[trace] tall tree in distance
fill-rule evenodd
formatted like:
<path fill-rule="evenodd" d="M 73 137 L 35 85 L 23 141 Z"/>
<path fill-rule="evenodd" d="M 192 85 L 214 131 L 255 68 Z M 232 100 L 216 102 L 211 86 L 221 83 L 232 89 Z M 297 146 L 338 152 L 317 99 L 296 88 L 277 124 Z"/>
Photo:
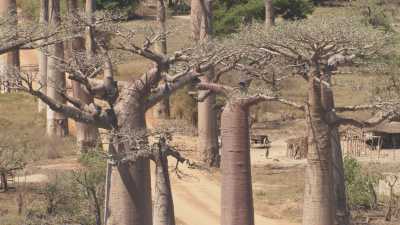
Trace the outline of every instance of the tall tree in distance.
<path fill-rule="evenodd" d="M 156 51 L 162 54 L 166 55 L 167 53 L 167 41 L 166 32 L 167 34 L 166 25 L 166 9 L 165 4 L 163 0 L 158 0 L 157 3 L 157 20 L 159 28 L 159 31 L 161 34 L 160 40 L 156 43 Z M 157 119 L 169 119 L 170 117 L 170 103 L 169 98 L 163 98 L 154 108 L 154 114 Z"/>
<path fill-rule="evenodd" d="M 83 123 L 77 122 L 76 125 L 76 134 L 78 149 L 82 152 L 86 151 L 90 148 L 95 148 L 99 140 L 99 134 L 98 130 L 95 126 Z M 82 84 L 76 81 L 71 81 L 72 85 L 72 89 L 73 97 L 78 99 L 84 103 L 90 105 L 94 100 L 92 96 L 88 92 Z M 85 40 L 81 37 L 76 37 L 71 39 L 68 51 L 70 54 L 83 53 L 85 48 Z M 68 0 L 67 4 L 68 12 L 70 18 L 80 16 L 78 5 L 78 0 Z M 93 50 L 89 51 L 86 51 L 86 58 L 91 59 Z M 87 34 L 86 38 L 93 39 L 90 31 L 88 36 Z M 88 44 L 88 46 L 93 46 L 93 44 Z"/>
<path fill-rule="evenodd" d="M 89 56 L 91 57 L 94 55 L 95 51 L 94 33 L 95 32 L 93 26 L 91 26 L 95 21 L 95 17 L 94 13 L 96 8 L 96 0 L 86 0 L 85 5 L 85 12 L 87 20 L 87 24 L 89 24 L 89 25 L 86 29 L 85 42 L 85 46 L 88 58 Z"/>
<path fill-rule="evenodd" d="M 13 24 L 14 28 L 11 32 L 15 35 L 15 39 L 17 39 L 17 28 L 18 22 L 17 13 L 16 0 L 0 0 L 0 12 L 1 16 L 9 18 L 9 23 Z M 20 59 L 19 50 L 15 49 L 8 52 L 3 56 L 4 58 L 3 64 L 7 67 L 13 67 L 19 69 L 20 65 Z M 9 82 L 5 80 L 4 88 L 3 92 L 9 92 L 10 88 L 7 83 Z"/>
<path fill-rule="evenodd" d="M 216 98 L 214 93 L 206 90 L 202 90 L 198 92 L 198 98 L 203 100 L 198 103 L 198 141 L 197 148 L 202 162 L 211 167 L 219 167 L 219 155 L 218 136 L 217 117 L 215 108 Z M 191 5 L 191 12 L 192 34 L 193 39 L 199 43 L 206 43 L 212 38 L 212 0 L 192 0 Z M 214 70 L 210 69 L 205 75 L 200 78 L 202 82 L 208 83 L 215 75 Z"/>
<path fill-rule="evenodd" d="M 273 0 L 265 0 L 265 24 L 266 28 L 269 28 L 275 25 L 275 18 L 273 4 L 272 5 Z"/>
<path fill-rule="evenodd" d="M 42 86 L 42 90 L 45 94 L 46 93 L 47 87 L 47 56 L 45 52 L 47 51 L 47 47 L 42 47 L 42 50 L 39 50 L 38 54 L 39 60 L 38 58 L 39 64 L 39 71 L 40 85 Z M 40 8 L 39 23 L 44 25 L 48 23 L 49 5 L 49 0 L 40 0 Z M 43 103 L 39 98 L 38 103 L 38 111 L 41 112 L 45 111 L 47 107 L 45 103 Z M 46 42 L 47 41 L 43 40 L 42 43 Z"/>
<path fill-rule="evenodd" d="M 66 82 L 65 73 L 59 69 L 57 65 L 59 60 L 64 58 L 64 48 L 62 42 L 58 42 L 48 47 L 48 52 L 52 57 L 48 57 L 47 84 L 47 95 L 54 99 L 57 103 L 61 104 L 65 104 L 66 102 L 65 98 L 60 94 L 60 90 L 65 91 L 66 87 Z M 66 117 L 61 113 L 59 113 L 48 107 L 47 114 L 47 136 L 56 136 L 63 137 L 69 134 L 68 125 L 68 121 Z M 61 25 L 60 4 L 60 0 L 49 0 L 49 25 L 55 29 Z"/>

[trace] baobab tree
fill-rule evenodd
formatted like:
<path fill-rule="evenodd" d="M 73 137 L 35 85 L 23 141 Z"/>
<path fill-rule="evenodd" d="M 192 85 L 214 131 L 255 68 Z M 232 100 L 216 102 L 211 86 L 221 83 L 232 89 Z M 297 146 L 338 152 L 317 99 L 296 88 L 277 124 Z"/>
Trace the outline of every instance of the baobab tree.
<path fill-rule="evenodd" d="M 364 25 L 356 17 L 332 17 L 328 16 L 317 20 L 313 19 L 283 23 L 274 29 L 266 31 L 265 26 L 255 25 L 243 30 L 240 40 L 248 46 L 253 54 L 258 57 L 265 55 L 273 56 L 284 73 L 302 76 L 307 83 L 308 89 L 308 99 L 304 107 L 308 128 L 309 148 L 305 180 L 305 189 L 303 219 L 303 225 L 333 225 L 335 220 L 340 224 L 346 224 L 349 216 L 348 209 L 346 208 L 343 177 L 343 167 L 341 162 L 336 162 L 342 160 L 340 155 L 332 157 L 333 154 L 341 154 L 340 143 L 337 133 L 337 127 L 342 124 L 350 124 L 364 127 L 368 124 L 338 115 L 335 113 L 349 110 L 377 108 L 377 104 L 355 107 L 335 107 L 330 81 L 331 77 L 340 66 L 346 65 L 350 66 L 350 62 L 359 63 L 375 57 L 383 52 L 388 36 L 383 32 Z M 260 75 L 249 69 L 249 74 Z M 372 64 L 364 64 L 361 68 L 365 68 Z M 335 169 L 337 174 L 333 177 Z M 331 143 L 335 141 L 335 146 Z"/>
<path fill-rule="evenodd" d="M 38 65 L 39 73 L 38 75 L 40 79 L 39 83 L 42 85 L 42 89 L 45 93 L 46 92 L 47 76 L 47 57 L 45 53 L 47 51 L 47 47 L 43 47 L 43 51 L 39 51 L 38 54 L 38 61 L 39 61 Z M 40 0 L 40 6 L 39 23 L 43 25 L 44 26 L 46 26 L 48 22 L 49 6 L 49 1 L 47 0 Z M 46 106 L 42 101 L 38 100 L 38 112 L 42 112 L 46 110 Z M 43 41 L 44 44 L 47 41 Z"/>
<path fill-rule="evenodd" d="M 48 60 L 46 89 L 47 95 L 53 99 L 61 104 L 65 104 L 66 100 L 60 94 L 58 90 L 64 90 L 66 87 L 66 82 L 65 73 L 58 68 L 56 59 L 51 56 Z M 46 132 L 48 136 L 56 136 L 63 137 L 69 134 L 67 117 L 61 113 L 57 112 L 48 107 L 47 112 L 47 121 L 46 125 L 47 127 Z M 61 26 L 60 1 L 58 0 L 49 0 L 49 26 L 57 27 Z M 64 50 L 63 43 L 59 42 L 48 46 L 49 54 L 57 58 L 64 58 Z"/>
<path fill-rule="evenodd" d="M 72 55 L 70 62 L 64 62 L 64 59 L 49 55 L 58 62 L 57 68 L 61 68 L 69 74 L 69 79 L 79 82 L 95 98 L 104 102 L 103 107 L 95 103 L 87 104 L 69 95 L 63 89 L 57 89 L 59 94 L 68 104 L 56 100 L 33 87 L 31 78 L 23 73 L 15 73 L 22 83 L 18 88 L 37 97 L 47 104 L 52 110 L 78 122 L 85 123 L 117 133 L 124 134 L 129 134 L 146 128 L 145 119 L 145 112 L 156 104 L 162 99 L 169 96 L 178 89 L 198 78 L 211 67 L 220 64 L 228 54 L 222 47 L 215 46 L 213 52 L 209 51 L 205 53 L 195 48 L 185 51 L 179 51 L 169 56 L 154 52 L 151 48 L 160 37 L 160 33 L 147 37 L 144 43 L 135 43 L 135 31 L 129 30 L 116 23 L 105 24 L 97 21 L 95 40 L 99 50 L 96 54 L 95 65 L 90 61 Z M 133 163 L 113 165 L 109 167 L 109 176 L 107 180 L 109 189 L 106 193 L 107 211 L 106 225 L 148 225 L 152 223 L 152 216 L 149 163 L 149 159 L 139 159 Z M 120 61 L 118 52 L 127 54 L 138 55 L 154 62 L 152 67 L 142 76 L 132 81 L 126 82 L 114 80 L 113 63 Z M 109 142 L 109 154 L 123 153 L 129 150 L 131 146 L 119 142 L 122 137 L 115 135 Z M 162 86 L 156 87 L 162 78 L 162 72 L 176 64 L 175 74 L 166 74 L 167 82 Z M 113 40 L 110 44 L 101 34 L 113 34 Z M 96 66 L 92 73 L 84 73 L 84 68 Z M 101 70 L 105 72 L 102 78 L 95 78 Z M 104 19 L 109 21 L 110 15 L 104 15 Z"/>
<path fill-rule="evenodd" d="M 216 101 L 214 93 L 207 91 L 198 91 L 198 99 L 202 99 L 198 104 L 198 143 L 197 148 L 202 162 L 211 167 L 219 167 L 219 161 L 218 136 L 217 117 L 215 107 L 214 108 Z M 212 1 L 208 0 L 192 0 L 191 5 L 192 38 L 199 43 L 205 43 L 211 41 L 212 35 Z M 202 82 L 207 82 L 214 78 L 216 72 L 211 69 L 201 78 Z"/>
<path fill-rule="evenodd" d="M 161 54 L 167 55 L 167 41 L 166 12 L 165 2 L 162 0 L 158 0 L 157 3 L 157 20 L 159 29 L 159 33 L 162 34 L 162 35 L 156 45 L 156 50 Z M 161 119 L 169 119 L 170 117 L 170 105 L 169 98 L 163 98 L 154 108 L 154 114 L 156 118 Z M 164 71 L 167 72 L 169 71 Z"/>
<path fill-rule="evenodd" d="M 90 148 L 94 148 L 98 144 L 99 134 L 98 129 L 94 126 L 88 124 L 76 122 L 76 136 L 78 148 L 81 151 L 85 151 Z M 85 38 L 87 39 L 86 44 L 88 50 L 85 51 L 85 39 L 79 36 L 69 40 L 70 43 L 68 51 L 71 54 L 79 54 L 83 56 L 86 51 L 86 58 L 89 60 L 93 60 L 94 44 L 92 43 L 93 35 L 93 29 L 92 25 L 88 23 L 90 28 L 87 28 Z M 73 97 L 78 99 L 88 105 L 93 103 L 94 99 L 79 82 L 71 81 L 72 85 L 72 89 Z M 82 15 L 81 11 L 78 7 L 78 0 L 68 0 L 67 5 L 69 17 L 74 18 L 80 17 Z M 88 22 L 93 22 L 92 15 L 93 6 L 89 6 L 91 7 L 87 7 L 90 11 L 86 13 L 88 18 L 89 18 Z M 88 4 L 92 1 L 87 0 Z M 71 24 L 72 30 L 74 24 Z"/>
<path fill-rule="evenodd" d="M 1 0 L 0 3 L 0 15 L 5 18 L 9 18 L 7 22 L 11 24 L 9 31 L 12 37 L 10 38 L 17 38 L 17 23 L 18 25 L 17 11 L 16 0 Z M 17 48 L 11 50 L 4 55 L 3 64 L 7 67 L 16 67 L 18 68 L 20 66 L 19 51 Z M 10 90 L 6 83 L 5 84 L 2 91 L 1 89 L 0 91 L 9 92 Z"/>
<path fill-rule="evenodd" d="M 221 176 L 222 180 L 221 189 L 221 224 L 232 225 L 236 224 L 249 225 L 254 225 L 254 213 L 250 156 L 249 130 L 249 111 L 251 106 L 263 101 L 268 101 L 281 100 L 273 95 L 267 95 L 259 94 L 244 96 L 240 95 L 234 96 L 231 92 L 235 92 L 234 88 L 216 84 L 208 83 L 200 83 L 197 87 L 219 93 L 223 93 L 229 97 L 227 105 L 224 108 L 221 117 L 221 137 L 222 141 L 221 162 Z"/>

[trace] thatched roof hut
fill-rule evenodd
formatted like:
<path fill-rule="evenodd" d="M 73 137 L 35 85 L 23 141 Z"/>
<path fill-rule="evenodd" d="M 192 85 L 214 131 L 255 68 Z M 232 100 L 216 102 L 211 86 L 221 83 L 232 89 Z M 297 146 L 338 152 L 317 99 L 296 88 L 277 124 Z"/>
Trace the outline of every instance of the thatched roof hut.
<path fill-rule="evenodd" d="M 375 126 L 364 129 L 364 133 L 365 132 L 367 136 L 377 136 L 381 137 L 381 144 L 383 148 L 400 148 L 400 120 L 395 119 L 397 120 L 384 120 L 376 125 Z M 367 121 L 372 123 L 378 120 L 380 115 L 376 115 Z"/>

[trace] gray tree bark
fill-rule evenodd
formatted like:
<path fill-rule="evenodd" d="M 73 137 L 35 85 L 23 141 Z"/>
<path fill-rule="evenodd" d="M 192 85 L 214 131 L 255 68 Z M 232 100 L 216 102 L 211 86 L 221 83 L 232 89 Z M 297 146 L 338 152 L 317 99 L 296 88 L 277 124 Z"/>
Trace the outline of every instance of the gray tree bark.
<path fill-rule="evenodd" d="M 216 112 L 214 108 L 215 104 L 215 94 L 211 93 L 203 101 L 198 103 L 198 143 L 197 148 L 202 162 L 211 167 L 219 167 L 218 135 L 217 118 Z M 200 42 L 206 42 L 212 37 L 212 1 L 208 0 L 192 0 L 191 9 L 192 35 L 194 40 Z M 207 82 L 214 77 L 214 70 L 210 69 L 205 76 L 200 78 L 202 82 Z M 203 96 L 206 91 L 199 91 L 197 96 Z"/>
<path fill-rule="evenodd" d="M 47 47 L 42 47 L 43 51 L 39 51 L 38 53 L 39 63 L 39 72 L 40 84 L 42 87 L 42 92 L 46 94 L 47 86 L 47 57 L 45 53 L 47 49 Z M 41 0 L 40 3 L 40 14 L 39 21 L 42 25 L 48 23 L 49 4 L 49 0 Z M 39 99 L 38 102 L 38 111 L 43 113 L 46 109 L 46 104 L 44 103 Z M 46 40 L 41 41 L 45 43 Z"/>
<path fill-rule="evenodd" d="M 175 217 L 173 201 L 168 167 L 168 159 L 166 155 L 161 151 L 160 153 L 156 155 L 155 162 L 156 166 L 155 171 L 156 176 L 155 181 L 154 206 L 153 225 L 175 225 Z"/>
<path fill-rule="evenodd" d="M 266 28 L 270 28 L 274 26 L 275 24 L 275 18 L 274 11 L 272 3 L 272 0 L 265 0 L 265 24 Z"/>
<path fill-rule="evenodd" d="M 320 83 L 316 82 L 311 76 L 309 80 L 308 106 L 306 112 L 307 123 L 308 129 L 309 147 L 307 159 L 307 165 L 305 175 L 305 186 L 303 212 L 303 225 L 334 225 L 334 213 L 335 209 L 334 205 L 332 163 L 332 159 L 330 133 L 330 129 L 324 118 L 325 113 L 322 100 Z"/>
<path fill-rule="evenodd" d="M 18 23 L 17 13 L 16 0 L 0 0 L 0 15 L 8 17 L 12 17 L 11 21 L 14 25 L 16 27 Z M 20 65 L 19 50 L 17 49 L 6 53 L 4 57 L 4 60 L 3 65 L 10 68 L 14 67 L 15 68 L 19 69 Z M 7 81 L 6 81 L 3 92 L 10 92 L 10 88 L 7 83 L 9 82 Z M 17 33 L 15 33 L 15 36 L 17 36 Z"/>
<path fill-rule="evenodd" d="M 229 103 L 225 106 L 221 116 L 221 136 L 222 140 L 221 171 L 221 176 L 222 180 L 221 187 L 221 224 L 226 225 L 254 225 L 254 213 L 252 191 L 251 167 L 250 158 L 249 127 L 248 119 L 249 115 L 249 108 L 237 102 L 235 103 Z"/>
<path fill-rule="evenodd" d="M 99 135 L 98 128 L 93 125 L 86 124 L 84 123 L 76 122 L 76 134 L 78 149 L 82 152 L 86 151 L 97 146 L 99 139 Z M 72 92 L 74 97 L 80 100 L 84 103 L 89 105 L 89 104 L 94 102 L 93 96 L 90 95 L 86 89 L 82 84 L 76 81 L 72 81 Z M 82 37 L 78 37 L 71 40 L 71 43 L 69 51 L 73 54 L 77 52 L 82 52 L 85 48 L 85 41 Z M 78 0 L 68 0 L 68 10 L 70 16 L 78 16 Z M 87 53 L 87 58 L 92 57 L 92 54 Z M 92 39 L 91 35 L 89 38 Z M 85 37 L 88 38 L 88 36 Z"/>
<path fill-rule="evenodd" d="M 47 95 L 59 103 L 65 104 L 67 102 L 59 92 L 66 90 L 66 81 L 64 72 L 57 68 L 57 60 L 50 56 L 48 60 L 47 83 Z M 69 134 L 68 127 L 68 121 L 66 117 L 62 114 L 54 111 L 48 108 L 47 113 L 47 135 L 52 136 L 56 136 L 63 137 Z M 51 26 L 59 26 L 61 22 L 60 11 L 60 0 L 49 0 L 49 20 Z M 62 59 L 64 58 L 64 50 L 63 43 L 57 43 L 48 47 L 49 50 L 49 54 L 57 58 Z"/>

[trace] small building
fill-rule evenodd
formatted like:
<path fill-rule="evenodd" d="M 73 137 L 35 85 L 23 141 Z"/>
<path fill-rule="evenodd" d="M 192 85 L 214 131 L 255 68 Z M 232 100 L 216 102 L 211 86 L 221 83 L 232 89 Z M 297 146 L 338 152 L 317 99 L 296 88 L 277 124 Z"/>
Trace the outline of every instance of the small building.
<path fill-rule="evenodd" d="M 382 117 L 379 113 L 377 115 L 367 120 L 368 123 L 375 124 L 374 126 L 361 129 L 353 127 L 347 127 L 341 130 L 341 137 L 342 145 L 348 155 L 359 156 L 366 154 L 371 150 L 392 149 L 400 148 L 400 120 L 388 120 L 388 119 L 380 121 Z"/>
<path fill-rule="evenodd" d="M 365 129 L 365 133 L 367 140 L 367 144 L 372 146 L 376 146 L 380 148 L 389 149 L 395 149 L 400 148 L 400 121 L 393 121 L 385 120 L 380 123 L 372 127 L 368 128 Z M 378 142 L 370 138 L 373 137 L 380 137 L 380 141 Z"/>

